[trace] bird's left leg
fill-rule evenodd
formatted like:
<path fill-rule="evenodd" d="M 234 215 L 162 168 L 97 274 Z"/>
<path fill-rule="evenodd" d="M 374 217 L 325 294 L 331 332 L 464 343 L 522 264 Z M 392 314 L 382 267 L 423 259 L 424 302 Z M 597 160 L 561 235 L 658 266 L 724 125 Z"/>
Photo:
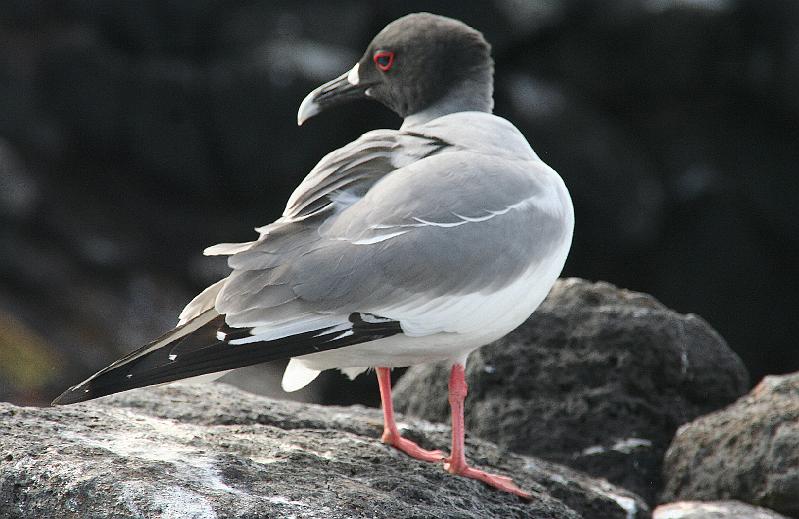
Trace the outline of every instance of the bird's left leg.
<path fill-rule="evenodd" d="M 453 364 L 449 381 L 449 400 L 451 408 L 452 446 L 451 454 L 445 461 L 445 469 L 450 473 L 482 481 L 487 484 L 500 490 L 514 494 L 525 499 L 531 499 L 532 496 L 515 485 L 510 477 L 492 474 L 468 466 L 465 456 L 464 447 L 464 401 L 467 394 L 467 386 L 465 378 L 465 370 L 463 364 Z"/>
<path fill-rule="evenodd" d="M 384 420 L 384 431 L 381 439 L 383 443 L 389 444 L 412 457 L 425 461 L 432 462 L 437 462 L 444 459 L 444 454 L 438 450 L 427 450 L 420 447 L 412 441 L 402 437 L 395 422 L 391 390 L 390 368 L 382 367 L 377 367 L 376 370 L 380 391 Z"/>

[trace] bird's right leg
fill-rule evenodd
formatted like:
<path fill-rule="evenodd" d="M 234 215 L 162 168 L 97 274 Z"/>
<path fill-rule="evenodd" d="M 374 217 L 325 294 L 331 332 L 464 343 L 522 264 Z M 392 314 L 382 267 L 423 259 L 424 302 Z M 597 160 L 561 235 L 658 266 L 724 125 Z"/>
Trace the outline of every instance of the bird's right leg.
<path fill-rule="evenodd" d="M 511 478 L 501 475 L 491 474 L 469 466 L 465 458 L 464 445 L 465 428 L 464 423 L 464 402 L 468 390 L 465 377 L 465 369 L 463 365 L 458 363 L 452 365 L 449 383 L 449 401 L 451 406 L 452 426 L 452 444 L 451 455 L 446 459 L 444 467 L 450 473 L 478 480 L 500 490 L 514 494 L 528 501 L 532 496 L 515 485 Z"/>
<path fill-rule="evenodd" d="M 383 443 L 390 445 L 414 458 L 430 462 L 437 462 L 444 459 L 444 454 L 438 450 L 427 450 L 420 447 L 412 441 L 401 436 L 394 417 L 391 389 L 390 368 L 382 367 L 377 367 L 376 370 L 380 391 L 384 420 L 384 431 L 381 439 Z"/>

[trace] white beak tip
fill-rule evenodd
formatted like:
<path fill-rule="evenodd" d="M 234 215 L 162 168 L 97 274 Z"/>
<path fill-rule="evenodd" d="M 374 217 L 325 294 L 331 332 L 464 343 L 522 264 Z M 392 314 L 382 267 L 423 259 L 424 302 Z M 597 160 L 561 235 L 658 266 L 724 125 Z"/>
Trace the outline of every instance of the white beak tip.
<path fill-rule="evenodd" d="M 302 126 L 302 124 L 310 118 L 319 113 L 320 111 L 318 104 L 313 99 L 315 92 L 313 92 L 305 97 L 298 110 L 297 117 L 297 122 L 298 126 Z"/>
<path fill-rule="evenodd" d="M 352 69 L 348 72 L 347 76 L 347 80 L 351 85 L 356 86 L 360 83 L 359 74 L 359 63 L 356 63 Z"/>
<path fill-rule="evenodd" d="M 315 89 L 304 98 L 298 110 L 297 119 L 298 126 L 302 126 L 302 124 L 310 118 L 318 114 L 321 110 L 318 103 L 315 101 L 315 97 L 321 92 L 330 92 L 332 87 L 337 87 L 339 83 L 345 80 L 352 86 L 356 86 L 361 82 L 358 74 L 359 64 L 356 64 L 351 70 L 344 74 Z"/>

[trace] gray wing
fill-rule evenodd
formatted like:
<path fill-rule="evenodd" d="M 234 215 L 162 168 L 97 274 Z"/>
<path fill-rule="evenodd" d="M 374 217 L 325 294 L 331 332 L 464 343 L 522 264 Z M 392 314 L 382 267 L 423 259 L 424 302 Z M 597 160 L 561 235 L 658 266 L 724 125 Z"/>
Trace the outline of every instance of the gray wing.
<path fill-rule="evenodd" d="M 562 237 L 563 228 L 557 204 L 550 203 L 551 191 L 543 163 L 530 160 L 512 160 L 446 147 L 384 175 L 356 202 L 332 212 L 326 218 L 295 220 L 270 230 L 269 235 L 248 250 L 235 253 L 228 262 L 234 271 L 216 296 L 216 308 L 231 325 L 256 327 L 256 331 L 271 337 L 281 329 L 295 331 L 297 326 L 331 324 L 354 312 L 365 312 L 400 321 L 404 330 L 419 334 L 457 330 L 464 309 L 453 304 L 464 296 L 500 290 L 543 259 Z M 302 193 L 292 200 L 313 199 Z"/>
<path fill-rule="evenodd" d="M 294 332 L 298 326 L 303 329 L 346 322 L 348 314 L 344 311 L 319 310 L 301 299 L 294 290 L 294 277 L 298 275 L 296 265 L 298 258 L 324 245 L 326 241 L 320 234 L 320 227 L 337 218 L 343 210 L 360 200 L 382 178 L 406 166 L 439 153 L 452 146 L 439 138 L 411 132 L 376 130 L 365 134 L 355 141 L 325 156 L 303 181 L 290 198 L 281 218 L 275 222 L 257 229 L 262 234 L 258 240 L 246 243 L 220 244 L 206 249 L 206 255 L 231 255 L 228 263 L 233 270 L 230 276 L 211 286 L 193 300 L 181 313 L 180 322 L 185 323 L 205 311 L 212 309 L 227 315 L 227 323 L 236 326 L 266 326 L 275 331 L 269 335 Z"/>
<path fill-rule="evenodd" d="M 318 214 L 332 208 L 336 201 L 349 197 L 360 198 L 380 179 L 387 174 L 429 156 L 436 154 L 449 147 L 449 144 L 435 137 L 412 133 L 387 130 L 376 130 L 365 134 L 352 143 L 325 156 L 303 181 L 291 196 L 283 215 L 285 219 L 297 220 Z"/>
<path fill-rule="evenodd" d="M 259 240 L 243 243 L 223 243 L 205 249 L 205 255 L 230 255 L 250 250 L 254 247 L 263 245 L 267 235 L 273 235 L 267 249 L 293 248 L 292 244 L 282 242 L 277 244 L 279 234 L 291 238 L 292 234 L 308 229 L 302 226 L 291 226 L 290 224 L 311 218 L 310 227 L 317 226 L 325 219 L 363 197 L 376 182 L 393 171 L 440 152 L 452 146 L 437 137 L 410 132 L 402 132 L 391 130 L 377 130 L 366 133 L 351 143 L 326 155 L 303 180 L 290 197 L 280 219 L 272 223 L 255 229 L 262 235 Z"/>

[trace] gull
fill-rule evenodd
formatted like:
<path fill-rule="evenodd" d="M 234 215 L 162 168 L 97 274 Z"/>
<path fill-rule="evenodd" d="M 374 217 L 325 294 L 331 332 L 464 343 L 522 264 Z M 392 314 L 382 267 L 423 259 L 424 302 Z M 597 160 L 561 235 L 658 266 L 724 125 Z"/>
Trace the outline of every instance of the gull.
<path fill-rule="evenodd" d="M 399 130 L 373 130 L 321 159 L 290 197 L 281 218 L 256 230 L 260 236 L 252 242 L 218 244 L 205 250 L 205 255 L 227 255 L 231 274 L 203 290 L 182 310 L 177 327 L 65 391 L 52 404 L 70 404 L 136 388 L 191 378 L 214 379 L 233 369 L 277 359 L 290 359 L 282 380 L 283 390 L 294 391 L 306 386 L 323 370 L 337 368 L 352 378 L 372 367 L 376 369 L 384 418 L 383 442 L 415 458 L 442 464 L 449 473 L 475 479 L 523 498 L 531 497 L 508 477 L 486 472 L 468 465 L 464 449 L 465 366 L 469 353 L 513 331 L 540 305 L 561 272 L 572 242 L 574 215 L 570 196 L 560 176 L 540 159 L 523 136 L 510 122 L 493 114 L 493 61 L 484 35 L 459 21 L 427 13 L 414 13 L 389 23 L 372 41 L 353 69 L 311 91 L 299 106 L 298 125 L 330 107 L 364 97 L 382 103 L 404 119 Z M 429 362 L 447 362 L 451 367 L 449 380 L 452 438 L 450 454 L 424 449 L 401 435 L 393 414 L 390 369 Z"/>

